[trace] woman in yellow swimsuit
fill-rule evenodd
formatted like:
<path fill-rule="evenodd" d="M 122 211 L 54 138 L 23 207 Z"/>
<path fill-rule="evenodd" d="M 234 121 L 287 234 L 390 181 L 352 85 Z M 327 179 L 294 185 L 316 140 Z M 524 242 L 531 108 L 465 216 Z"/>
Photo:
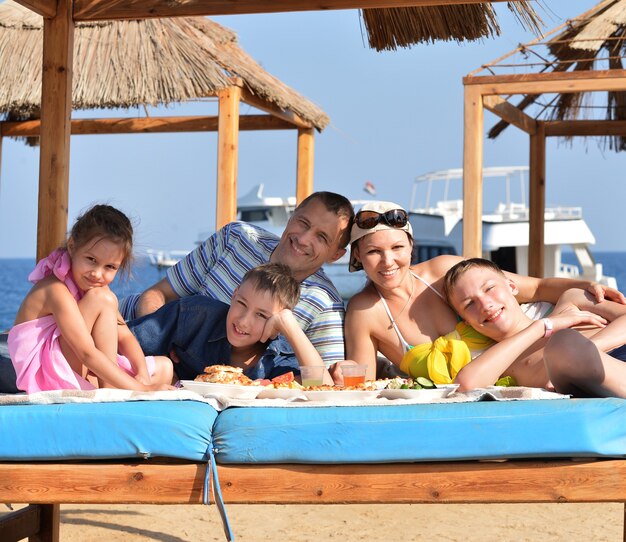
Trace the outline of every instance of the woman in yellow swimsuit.
<path fill-rule="evenodd" d="M 490 342 L 460 322 L 456 314 L 443 299 L 443 278 L 447 270 L 463 258 L 456 256 L 442 256 L 411 266 L 413 235 L 407 212 L 396 203 L 379 201 L 365 204 L 358 213 L 351 231 L 351 251 L 350 272 L 363 268 L 369 280 L 364 289 L 353 297 L 348 304 L 345 324 L 346 358 L 367 366 L 366 378 L 375 379 L 377 357 L 379 352 L 403 371 L 414 376 L 427 375 L 436 382 L 444 383 L 453 381 L 456 374 L 476 353 L 489 346 Z M 519 287 L 518 302 L 522 303 L 540 301 L 556 303 L 561 293 L 570 288 L 581 288 L 591 291 L 599 301 L 606 297 L 622 303 L 626 302 L 621 293 L 589 281 L 557 278 L 540 279 L 507 273 Z"/>

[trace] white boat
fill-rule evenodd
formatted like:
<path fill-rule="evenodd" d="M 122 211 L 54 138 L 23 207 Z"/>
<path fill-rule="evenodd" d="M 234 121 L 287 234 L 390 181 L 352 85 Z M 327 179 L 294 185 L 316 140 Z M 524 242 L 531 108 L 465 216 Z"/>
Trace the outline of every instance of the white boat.
<path fill-rule="evenodd" d="M 170 251 L 164 250 L 147 249 L 145 252 L 149 259 L 150 264 L 160 269 L 165 269 L 174 265 L 188 254 L 190 250 L 174 250 Z"/>
<path fill-rule="evenodd" d="M 491 167 L 482 169 L 485 181 L 496 180 L 485 184 L 485 198 L 500 194 L 504 195 L 492 211 L 482 215 L 483 257 L 495 262 L 504 269 L 523 275 L 528 275 L 529 211 L 526 202 L 528 167 L 523 166 Z M 417 250 L 422 238 L 437 242 L 448 242 L 458 255 L 462 253 L 463 202 L 461 198 L 463 170 L 459 168 L 432 172 L 418 176 L 414 182 L 409 210 L 411 223 L 416 236 Z M 595 238 L 583 218 L 581 207 L 550 206 L 545 209 L 544 252 L 544 276 L 583 278 L 616 287 L 616 278 L 603 275 L 602 264 L 596 263 L 589 247 L 595 243 Z M 569 246 L 576 257 L 578 265 L 565 264 L 562 260 L 563 248 Z M 515 202 L 511 194 L 515 184 L 519 186 L 519 199 Z M 458 199 L 453 198 L 458 193 Z"/>

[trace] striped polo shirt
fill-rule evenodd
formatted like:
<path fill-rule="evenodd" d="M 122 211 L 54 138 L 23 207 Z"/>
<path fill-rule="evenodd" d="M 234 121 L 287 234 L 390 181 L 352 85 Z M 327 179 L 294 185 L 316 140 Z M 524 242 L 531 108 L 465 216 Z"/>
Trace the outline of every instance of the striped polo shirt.
<path fill-rule="evenodd" d="M 174 291 L 181 297 L 197 294 L 205 295 L 229 304 L 233 293 L 247 271 L 261 264 L 268 262 L 279 241 L 278 237 L 257 226 L 243 222 L 232 222 L 213 234 L 203 243 L 167 272 L 167 278 Z M 335 287 L 325 273 L 321 269 L 301 282 L 301 292 L 299 301 L 293 311 L 298 322 L 311 342 L 320 354 L 326 365 L 345 359 L 344 346 L 343 321 L 345 312 L 343 302 Z"/>

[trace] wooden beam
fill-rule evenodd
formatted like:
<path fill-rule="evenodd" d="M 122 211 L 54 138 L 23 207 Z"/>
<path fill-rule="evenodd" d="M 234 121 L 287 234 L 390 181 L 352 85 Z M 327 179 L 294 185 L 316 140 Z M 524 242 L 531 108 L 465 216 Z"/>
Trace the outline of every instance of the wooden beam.
<path fill-rule="evenodd" d="M 72 75 L 74 30 L 74 23 L 72 19 L 72 0 L 59 0 L 57 14 L 53 19 L 44 18 L 41 115 L 41 128 L 37 241 L 37 260 L 43 258 L 64 241 L 67 229 L 69 183 L 70 135 Z"/>
<path fill-rule="evenodd" d="M 7 541 L 18 541 L 36 535 L 39 531 L 41 523 L 40 517 L 41 513 L 41 505 L 30 505 L 19 510 L 7 513 L 0 518 L 0 540 Z"/>
<path fill-rule="evenodd" d="M 546 136 L 560 136 L 564 137 L 581 136 L 626 136 L 626 121 L 621 120 L 565 120 L 563 121 L 549 121 L 545 122 L 545 132 Z"/>
<path fill-rule="evenodd" d="M 164 17 L 246 14 L 326 10 L 382 8 L 443 5 L 474 4 L 484 3 L 485 0 L 320 0 L 313 2 L 306 0 L 268 0 L 262 2 L 258 0 L 199 0 L 171 1 L 165 2 L 161 0 L 75 0 L 74 19 L 78 21 L 88 20 L 137 19 Z M 489 0 L 493 2 L 501 2 L 505 0 Z"/>
<path fill-rule="evenodd" d="M 464 150 L 463 173 L 463 257 L 482 257 L 482 215 L 483 199 L 482 195 L 483 185 L 482 173 L 483 165 L 483 136 L 484 114 L 481 92 L 479 88 L 465 86 L 464 91 Z"/>
<path fill-rule="evenodd" d="M 18 3 L 29 9 L 34 12 L 46 18 L 52 18 L 56 16 L 57 10 L 57 0 L 14 0 Z"/>
<path fill-rule="evenodd" d="M 101 119 L 76 119 L 71 121 L 71 135 L 77 135 L 152 133 L 205 132 L 218 131 L 218 116 L 185 116 L 180 117 L 123 118 Z M 296 129 L 293 125 L 281 119 L 267 115 L 247 115 L 239 117 L 239 130 L 249 131 L 260 130 L 275 130 Z M 40 132 L 40 120 L 26 121 L 0 122 L 0 136 L 31 137 L 38 136 Z"/>
<path fill-rule="evenodd" d="M 242 101 L 252 106 L 273 116 L 281 119 L 291 124 L 295 127 L 302 128 L 313 128 L 312 124 L 291 111 L 282 109 L 275 105 L 253 94 L 245 88 L 241 88 Z"/>
<path fill-rule="evenodd" d="M 590 70 L 583 72 L 558 72 L 493 76 L 467 76 L 463 78 L 463 83 L 466 87 L 477 85 L 481 87 L 484 95 L 540 94 L 549 93 L 571 93 L 601 91 L 626 91 L 626 70 L 612 70 L 596 71 Z"/>
<path fill-rule="evenodd" d="M 529 198 L 529 235 L 528 258 L 528 276 L 544 278 L 544 265 L 545 253 L 544 249 L 545 213 L 545 200 L 546 148 L 544 122 L 537 122 L 537 132 L 530 136 Z"/>
<path fill-rule="evenodd" d="M 296 202 L 298 204 L 313 192 L 314 153 L 314 128 L 304 129 L 298 129 L 297 148 L 297 164 L 296 187 Z"/>
<path fill-rule="evenodd" d="M 498 463 L 470 461 L 425 463 L 324 465 L 296 464 L 268 465 L 217 465 L 223 497 L 227 503 L 286 504 L 320 503 L 447 503 L 626 502 L 626 461 L 617 459 L 580 460 L 541 460 L 514 460 Z M 170 460 L 147 460 L 139 462 L 0 463 L 0 502 L 112 504 L 116 503 L 201 504 L 206 464 Z"/>
<path fill-rule="evenodd" d="M 237 211 L 237 186 L 239 109 L 242 89 L 238 86 L 233 86 L 219 92 L 219 116 L 217 174 L 217 189 L 216 200 L 217 204 L 216 215 L 216 229 L 220 228 L 231 221 L 235 220 Z"/>
<path fill-rule="evenodd" d="M 536 130 L 536 121 L 532 118 L 506 100 L 499 96 L 484 96 L 483 101 L 484 107 L 505 121 L 515 126 L 529 134 L 534 134 Z"/>

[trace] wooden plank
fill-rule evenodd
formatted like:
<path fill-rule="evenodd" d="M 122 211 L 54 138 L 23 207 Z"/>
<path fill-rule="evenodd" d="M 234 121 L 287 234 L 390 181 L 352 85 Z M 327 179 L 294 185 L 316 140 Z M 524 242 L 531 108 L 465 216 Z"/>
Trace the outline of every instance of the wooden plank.
<path fill-rule="evenodd" d="M 75 0 L 74 19 L 78 21 L 87 20 L 136 19 L 164 17 L 241 14 L 350 9 L 357 9 L 444 5 L 473 4 L 484 3 L 485 0 L 324 0 L 313 2 L 306 0 L 238 0 L 186 0 L 182 2 L 164 2 L 160 0 Z M 505 0 L 489 0 L 493 3 Z"/>
<path fill-rule="evenodd" d="M 39 532 L 40 526 L 40 521 L 41 509 L 40 505 L 29 505 L 29 506 L 5 515 L 0 520 L 0 540 L 7 542 L 12 542 L 21 540 L 32 536 Z"/>
<path fill-rule="evenodd" d="M 500 96 L 484 96 L 483 101 L 484 107 L 505 121 L 515 126 L 529 134 L 534 134 L 536 130 L 536 121 L 532 118 Z"/>
<path fill-rule="evenodd" d="M 299 116 L 295 113 L 289 110 L 285 110 L 280 108 L 274 104 L 263 99 L 253 94 L 245 88 L 241 88 L 241 100 L 250 105 L 273 116 L 283 120 L 299 128 L 312 128 L 313 125 Z"/>
<path fill-rule="evenodd" d="M 59 0 L 57 14 L 53 19 L 44 18 L 41 117 L 41 128 L 37 239 L 37 260 L 43 258 L 64 241 L 67 228 L 69 180 L 71 99 L 74 25 L 72 18 L 72 0 Z"/>
<path fill-rule="evenodd" d="M 467 258 L 482 256 L 482 214 L 483 200 L 482 196 L 483 184 L 482 174 L 483 162 L 483 136 L 484 114 L 481 91 L 480 87 L 464 87 L 464 149 L 463 182 L 463 256 Z"/>
<path fill-rule="evenodd" d="M 241 87 L 233 86 L 219 92 L 219 118 L 218 143 L 216 211 L 216 230 L 236 219 L 238 151 L 239 106 L 241 97 Z"/>
<path fill-rule="evenodd" d="M 499 462 L 462 462 L 337 465 L 218 465 L 218 471 L 222 492 L 226 503 L 288 504 L 311 503 L 502 503 L 548 502 L 626 502 L 626 461 L 617 459 L 572 461 L 562 460 L 523 460 Z M 197 504 L 202 503 L 202 490 L 206 466 L 202 463 L 148 460 L 143 462 L 43 463 L 0 463 L 0 502 L 81 503 L 104 504 L 112 503 Z"/>
<path fill-rule="evenodd" d="M 626 136 L 626 121 L 621 120 L 567 120 L 565 121 L 549 121 L 545 122 L 545 130 L 546 136 L 560 136 L 564 137 L 579 136 Z"/>
<path fill-rule="evenodd" d="M 77 135 L 152 133 L 199 132 L 210 132 L 218 130 L 218 116 L 182 116 L 177 117 L 122 118 L 100 119 L 76 119 L 71 121 L 71 135 Z M 239 117 L 239 131 L 296 129 L 292 124 L 278 118 L 268 115 L 247 115 Z M 30 121 L 0 122 L 0 134 L 4 136 L 21 137 L 39 135 L 40 127 L 40 120 Z"/>
<path fill-rule="evenodd" d="M 483 95 L 541 94 L 546 93 L 568 93 L 602 91 L 626 91 L 626 70 L 604 70 L 606 71 L 572 72 L 559 72 L 489 76 L 475 76 L 463 78 L 463 85 L 468 86 L 479 85 L 483 90 Z"/>
<path fill-rule="evenodd" d="M 544 257 L 545 201 L 546 149 L 544 122 L 537 122 L 537 132 L 530 136 L 529 199 L 529 236 L 528 259 L 528 276 L 544 278 Z"/>
<path fill-rule="evenodd" d="M 298 129 L 297 148 L 297 164 L 296 187 L 296 200 L 298 204 L 313 192 L 314 152 L 314 128 L 304 129 Z"/>
<path fill-rule="evenodd" d="M 52 18 L 56 15 L 57 9 L 57 0 L 14 0 L 18 3 L 40 15 L 46 18 Z"/>

